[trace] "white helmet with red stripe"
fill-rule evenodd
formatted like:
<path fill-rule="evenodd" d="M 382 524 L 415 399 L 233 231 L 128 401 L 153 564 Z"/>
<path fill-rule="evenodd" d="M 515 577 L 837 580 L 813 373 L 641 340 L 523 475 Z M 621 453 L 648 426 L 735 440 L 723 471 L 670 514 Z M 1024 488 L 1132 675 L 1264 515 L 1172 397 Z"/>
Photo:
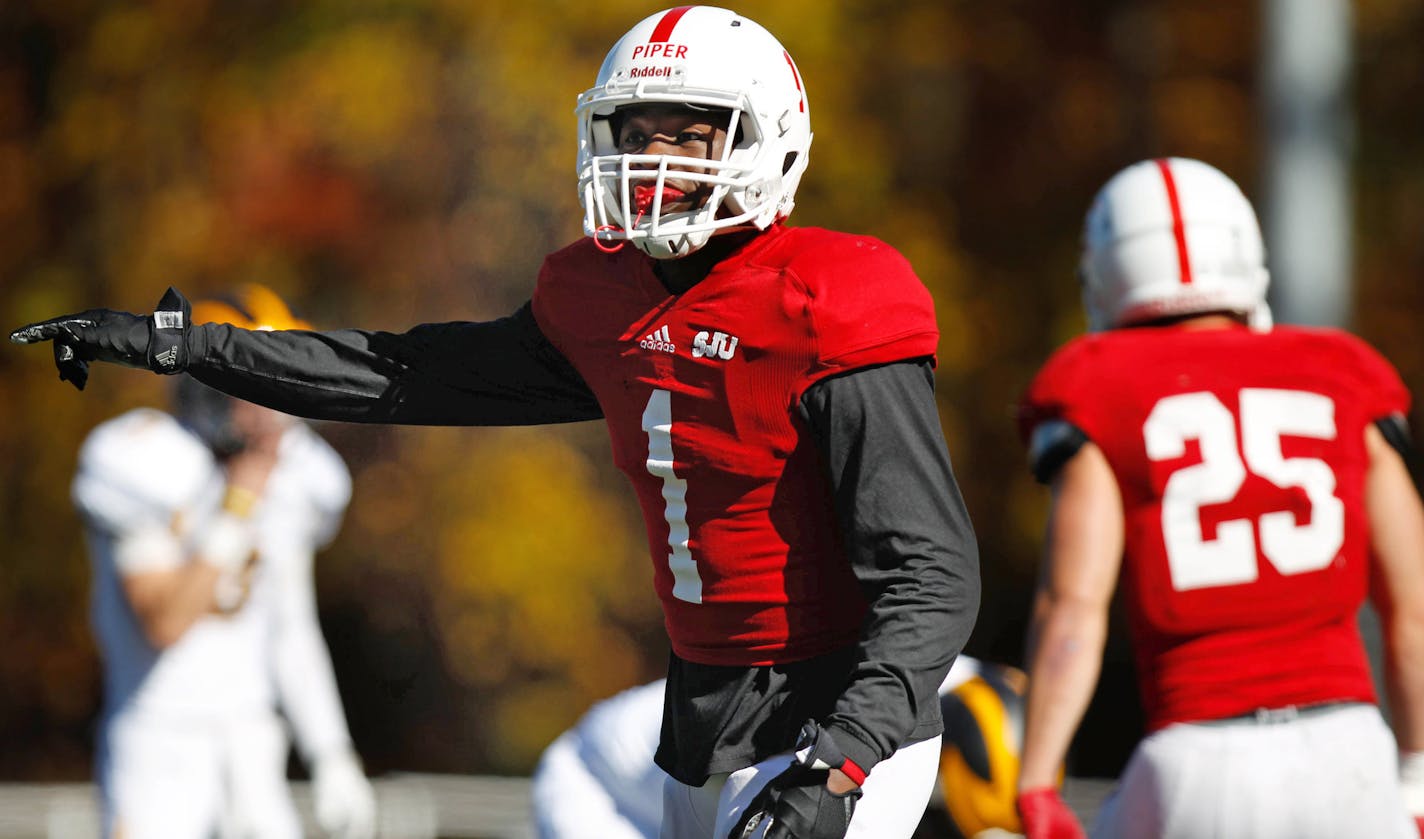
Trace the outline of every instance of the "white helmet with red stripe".
<path fill-rule="evenodd" d="M 576 111 L 579 121 L 578 177 L 585 233 L 602 243 L 628 241 L 655 258 L 678 258 L 701 248 L 716 231 L 738 227 L 763 229 L 792 212 L 796 188 L 806 167 L 811 139 L 808 104 L 798 68 L 777 39 L 757 23 L 724 8 L 685 6 L 662 11 L 641 21 L 619 40 L 606 57 L 594 86 L 579 97 Z M 652 104 L 680 105 L 729 113 L 728 140 L 720 159 L 708 160 L 700 172 L 678 172 L 679 177 L 711 185 L 708 199 L 693 211 L 663 213 L 660 199 L 638 201 L 638 196 L 660 196 L 670 168 L 687 160 L 668 155 L 620 154 L 610 119 L 619 108 Z"/>
<path fill-rule="evenodd" d="M 1166 158 L 1139 162 L 1115 174 L 1098 193 L 1085 221 L 1081 270 L 1084 300 L 1091 328 L 1096 331 L 1165 318 L 1219 311 L 1244 314 L 1255 328 L 1269 328 L 1271 315 L 1266 301 L 1268 279 L 1261 230 L 1251 204 L 1232 180 L 1210 165 L 1192 159 Z"/>

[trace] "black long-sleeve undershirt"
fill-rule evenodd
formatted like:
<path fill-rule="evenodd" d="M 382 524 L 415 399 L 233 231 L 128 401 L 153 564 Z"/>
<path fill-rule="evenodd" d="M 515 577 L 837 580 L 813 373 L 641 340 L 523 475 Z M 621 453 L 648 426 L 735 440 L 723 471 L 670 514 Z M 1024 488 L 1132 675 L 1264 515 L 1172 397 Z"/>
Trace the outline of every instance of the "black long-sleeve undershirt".
<path fill-rule="evenodd" d="M 511 315 L 491 322 L 424 323 L 402 334 L 351 329 L 326 332 L 292 331 L 254 332 L 222 324 L 197 324 L 190 329 L 188 373 L 206 384 L 243 399 L 307 418 L 390 424 L 474 426 L 549 424 L 602 418 L 602 408 L 577 372 L 541 333 L 527 303 Z"/>
<path fill-rule="evenodd" d="M 980 582 L 977 545 L 967 511 L 950 465 L 933 394 L 933 377 L 928 362 L 890 364 L 819 382 L 802 398 L 802 409 L 826 464 L 844 545 L 869 607 L 850 684 L 838 700 L 826 726 L 852 735 L 859 743 L 836 737 L 848 757 L 884 759 L 928 721 L 939 718 L 938 688 L 971 632 L 979 606 Z"/>

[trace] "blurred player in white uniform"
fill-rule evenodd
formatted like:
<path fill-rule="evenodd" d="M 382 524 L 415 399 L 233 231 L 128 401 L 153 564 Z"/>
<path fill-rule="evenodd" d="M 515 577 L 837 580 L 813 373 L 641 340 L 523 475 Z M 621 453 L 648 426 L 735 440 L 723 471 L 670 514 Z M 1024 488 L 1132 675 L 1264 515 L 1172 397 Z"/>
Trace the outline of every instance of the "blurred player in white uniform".
<path fill-rule="evenodd" d="M 538 839 L 658 839 L 662 812 L 661 788 L 667 775 L 652 761 L 658 742 L 666 681 L 662 679 L 624 691 L 595 705 L 546 749 L 534 774 L 532 796 Z M 1023 676 L 1019 671 L 959 655 L 939 690 L 944 703 L 966 706 L 969 715 L 977 713 L 977 703 L 960 703 L 955 691 L 971 682 L 987 684 L 981 676 L 997 682 Z M 942 814 L 922 824 L 915 837 L 951 839 L 980 832 L 969 827 L 960 831 L 952 824 L 969 809 L 996 811 L 981 781 L 955 800 L 945 825 Z M 997 808 L 1016 824 L 1013 808 L 1013 785 L 1017 775 L 1017 740 L 1013 733 L 1006 739 L 988 735 L 988 753 L 1012 752 L 1012 765 L 999 781 L 1008 786 Z M 959 722 L 959 714 L 948 713 L 943 761 L 956 760 L 954 774 L 956 783 L 972 774 L 955 756 L 962 750 L 949 721 Z M 994 815 L 971 817 L 974 825 L 995 824 Z M 945 802 L 939 797 L 930 807 L 945 810 Z"/>
<path fill-rule="evenodd" d="M 538 839 L 657 839 L 662 818 L 662 790 L 667 774 L 654 763 L 664 705 L 665 678 L 627 690 L 595 704 L 574 727 L 563 733 L 545 750 L 533 778 L 532 798 Z"/>
<path fill-rule="evenodd" d="M 219 394 L 186 377 L 177 383 L 175 416 L 151 408 L 132 411 L 98 426 L 83 445 L 72 495 L 85 521 L 93 568 L 92 619 L 105 666 L 105 701 L 96 754 L 106 837 L 177 839 L 283 839 L 302 835 L 285 776 L 289 744 L 284 715 L 312 777 L 318 820 L 330 835 L 353 839 L 374 835 L 375 799 L 352 748 L 328 653 L 315 616 L 313 553 L 335 536 L 350 496 L 350 474 L 339 456 L 309 427 L 285 415 Z M 300 325 L 271 291 L 252 285 L 231 305 L 211 301 L 194 306 L 194 318 L 255 328 L 294 328 Z"/>

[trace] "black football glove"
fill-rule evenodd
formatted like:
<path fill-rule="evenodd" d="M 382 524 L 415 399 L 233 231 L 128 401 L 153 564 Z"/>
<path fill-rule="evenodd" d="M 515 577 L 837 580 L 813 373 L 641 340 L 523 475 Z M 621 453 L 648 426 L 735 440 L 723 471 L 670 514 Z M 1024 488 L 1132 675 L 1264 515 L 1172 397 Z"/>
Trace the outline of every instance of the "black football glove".
<path fill-rule="evenodd" d="M 13 331 L 9 337 L 12 342 L 22 344 L 52 341 L 56 366 L 61 380 L 68 381 L 82 391 L 87 383 L 89 361 L 101 361 L 150 370 L 164 375 L 183 372 L 188 362 L 185 337 L 191 314 L 190 304 L 179 292 L 169 287 L 152 315 L 144 316 L 107 309 L 93 309 L 32 324 Z"/>
<path fill-rule="evenodd" d="M 803 724 L 796 746 L 796 757 L 786 770 L 774 778 L 755 796 L 726 839 L 750 839 L 764 823 L 770 823 L 764 839 L 844 839 L 857 802 L 862 793 L 859 787 L 842 795 L 832 794 L 825 786 L 831 768 L 846 768 L 847 760 L 830 735 L 813 720 Z"/>

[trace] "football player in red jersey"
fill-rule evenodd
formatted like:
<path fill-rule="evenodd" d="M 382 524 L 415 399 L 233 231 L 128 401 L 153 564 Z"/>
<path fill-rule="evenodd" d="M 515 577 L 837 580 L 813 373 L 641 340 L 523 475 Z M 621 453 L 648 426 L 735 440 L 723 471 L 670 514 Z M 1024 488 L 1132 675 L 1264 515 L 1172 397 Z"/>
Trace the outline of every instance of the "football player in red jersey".
<path fill-rule="evenodd" d="M 901 255 L 872 238 L 786 224 L 812 137 L 805 87 L 791 56 L 765 28 L 728 10 L 693 6 L 662 11 L 637 24 L 611 49 L 592 88 L 579 97 L 579 188 L 587 237 L 547 257 L 530 302 L 500 321 L 424 324 L 405 332 L 255 332 L 188 321 L 183 297 L 171 289 L 151 318 L 95 309 L 16 330 L 20 343 L 53 339 L 61 376 L 81 386 L 93 359 L 188 374 L 218 389 L 292 413 L 325 419 L 416 424 L 529 424 L 604 419 L 615 459 L 640 500 L 672 652 L 657 763 L 672 776 L 664 791 L 664 839 L 909 837 L 934 787 L 942 725 L 936 691 L 970 631 L 979 599 L 977 548 L 940 431 L 930 370 L 939 337 L 930 296 Z"/>
<path fill-rule="evenodd" d="M 1173 158 L 1133 164 L 1106 183 L 1087 216 L 1082 270 L 1086 308 L 1095 333 L 1071 342 L 1046 362 L 1025 397 L 1021 418 L 1035 475 L 1053 487 L 1045 553 L 1029 640 L 1029 693 L 1019 804 L 1029 839 L 1059 839 L 1083 834 L 1054 789 L 1054 776 L 1095 687 L 1114 587 L 1121 581 L 1149 729 L 1095 823 L 1094 837 L 1407 837 L 1415 834 L 1403 799 L 1396 759 L 1424 748 L 1424 513 L 1406 466 L 1408 393 L 1392 367 L 1364 342 L 1338 330 L 1270 327 L 1262 240 L 1251 204 L 1224 174 L 1198 161 Z M 1383 619 L 1394 737 L 1381 719 L 1355 617 L 1368 594 Z"/>

